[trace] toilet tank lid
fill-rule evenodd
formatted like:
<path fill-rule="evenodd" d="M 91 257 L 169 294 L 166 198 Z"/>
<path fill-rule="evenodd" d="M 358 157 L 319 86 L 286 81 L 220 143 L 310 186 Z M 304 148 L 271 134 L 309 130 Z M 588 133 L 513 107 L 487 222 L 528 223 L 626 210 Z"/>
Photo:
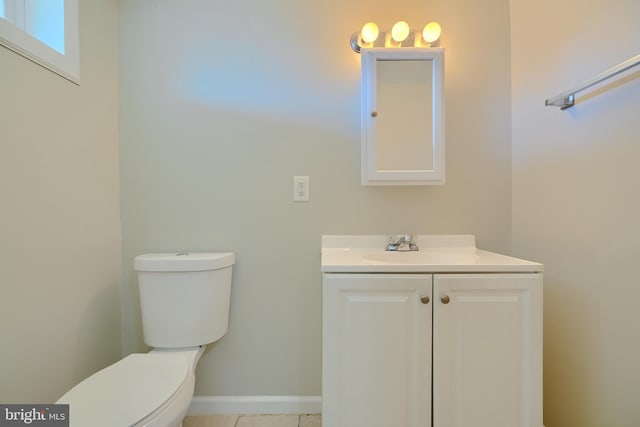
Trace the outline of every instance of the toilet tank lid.
<path fill-rule="evenodd" d="M 230 252 L 204 253 L 195 253 L 181 252 L 179 253 L 156 253 L 140 255 L 134 258 L 134 269 L 137 271 L 160 272 L 199 271 L 214 270 L 229 267 L 235 263 L 235 258 L 234 253 Z"/>

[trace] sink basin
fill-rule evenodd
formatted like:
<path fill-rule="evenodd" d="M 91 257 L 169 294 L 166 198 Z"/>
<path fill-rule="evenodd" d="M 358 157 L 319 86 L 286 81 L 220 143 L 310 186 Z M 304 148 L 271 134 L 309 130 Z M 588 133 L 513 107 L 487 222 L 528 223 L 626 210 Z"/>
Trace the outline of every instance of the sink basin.
<path fill-rule="evenodd" d="M 397 264 L 424 264 L 428 265 L 439 264 L 464 264 L 474 261 L 475 256 L 471 254 L 457 254 L 444 252 L 414 251 L 405 252 L 401 251 L 387 251 L 362 255 L 364 259 L 375 262 Z"/>
<path fill-rule="evenodd" d="M 543 272 L 543 264 L 536 263 L 477 249 L 475 243 L 475 237 L 471 235 L 418 235 L 413 237 L 419 247 L 420 251 L 385 251 L 384 249 L 389 240 L 389 236 L 383 235 L 322 235 L 321 262 L 321 272 L 326 273 L 432 273 L 455 272 L 469 273 L 490 272 Z"/>

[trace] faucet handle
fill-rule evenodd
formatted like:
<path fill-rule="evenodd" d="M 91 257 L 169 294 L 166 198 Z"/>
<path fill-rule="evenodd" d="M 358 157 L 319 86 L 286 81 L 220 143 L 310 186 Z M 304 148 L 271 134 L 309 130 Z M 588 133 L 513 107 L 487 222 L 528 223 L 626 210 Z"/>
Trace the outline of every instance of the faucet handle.
<path fill-rule="evenodd" d="M 420 249 L 419 248 L 416 241 L 414 241 L 414 235 L 403 235 L 399 241 L 401 244 L 403 243 L 409 246 L 409 250 L 412 251 L 417 251 Z"/>

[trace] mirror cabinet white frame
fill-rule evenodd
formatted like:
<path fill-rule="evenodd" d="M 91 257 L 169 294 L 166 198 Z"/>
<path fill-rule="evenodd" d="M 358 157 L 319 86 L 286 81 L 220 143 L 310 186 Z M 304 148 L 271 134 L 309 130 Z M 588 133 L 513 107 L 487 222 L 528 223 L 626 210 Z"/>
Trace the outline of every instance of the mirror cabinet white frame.
<path fill-rule="evenodd" d="M 444 48 L 362 48 L 361 53 L 361 127 L 362 165 L 361 180 L 363 185 L 444 185 L 445 176 L 444 98 Z"/>

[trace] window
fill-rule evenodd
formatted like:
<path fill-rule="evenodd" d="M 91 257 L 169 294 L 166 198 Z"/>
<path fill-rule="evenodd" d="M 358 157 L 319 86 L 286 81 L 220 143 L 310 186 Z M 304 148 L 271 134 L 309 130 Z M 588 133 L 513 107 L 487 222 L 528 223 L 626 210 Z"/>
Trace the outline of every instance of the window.
<path fill-rule="evenodd" d="M 79 77 L 78 6 L 78 0 L 0 0 L 0 44 L 51 70 L 73 82 L 78 83 Z"/>

